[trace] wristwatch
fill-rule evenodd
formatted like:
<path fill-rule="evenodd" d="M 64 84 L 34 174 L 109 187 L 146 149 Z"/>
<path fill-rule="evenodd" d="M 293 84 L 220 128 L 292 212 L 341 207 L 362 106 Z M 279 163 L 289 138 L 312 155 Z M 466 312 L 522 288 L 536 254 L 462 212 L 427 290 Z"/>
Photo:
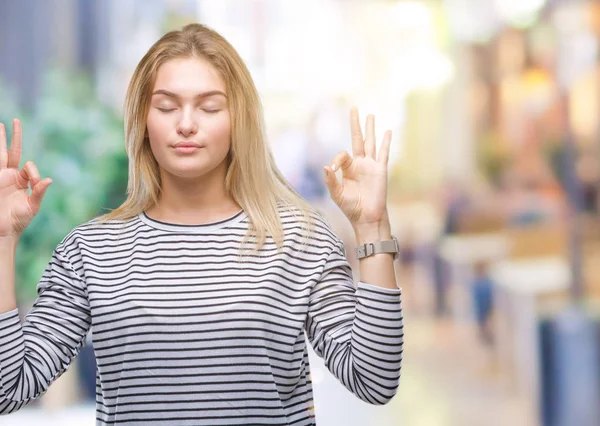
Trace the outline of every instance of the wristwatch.
<path fill-rule="evenodd" d="M 369 243 L 365 243 L 355 248 L 355 252 L 357 260 L 376 254 L 381 253 L 394 253 L 394 261 L 399 258 L 399 245 L 396 237 L 393 235 L 391 240 L 377 241 Z"/>

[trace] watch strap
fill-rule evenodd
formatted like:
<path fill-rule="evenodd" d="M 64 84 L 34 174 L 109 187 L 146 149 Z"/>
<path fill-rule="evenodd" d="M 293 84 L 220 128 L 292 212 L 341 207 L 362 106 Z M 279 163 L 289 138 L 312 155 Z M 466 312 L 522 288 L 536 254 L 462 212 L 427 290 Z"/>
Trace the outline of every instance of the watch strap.
<path fill-rule="evenodd" d="M 397 259 L 399 251 L 399 246 L 396 238 L 393 236 L 391 240 L 378 241 L 366 243 L 360 245 L 355 248 L 356 259 L 360 259 L 379 253 L 391 253 L 395 254 L 394 258 Z"/>

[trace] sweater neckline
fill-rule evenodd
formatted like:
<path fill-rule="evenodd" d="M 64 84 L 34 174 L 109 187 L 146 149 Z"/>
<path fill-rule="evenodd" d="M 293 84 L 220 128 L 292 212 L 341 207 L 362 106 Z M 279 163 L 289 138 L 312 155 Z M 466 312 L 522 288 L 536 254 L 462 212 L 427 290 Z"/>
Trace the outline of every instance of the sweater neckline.
<path fill-rule="evenodd" d="M 247 213 L 243 209 L 226 218 L 211 222 L 200 224 L 192 224 L 194 225 L 171 223 L 157 220 L 152 218 L 144 211 L 138 214 L 139 219 L 147 225 L 156 229 L 167 231 L 181 232 L 198 233 L 204 233 L 213 231 L 233 225 L 240 222 L 247 217 Z"/>

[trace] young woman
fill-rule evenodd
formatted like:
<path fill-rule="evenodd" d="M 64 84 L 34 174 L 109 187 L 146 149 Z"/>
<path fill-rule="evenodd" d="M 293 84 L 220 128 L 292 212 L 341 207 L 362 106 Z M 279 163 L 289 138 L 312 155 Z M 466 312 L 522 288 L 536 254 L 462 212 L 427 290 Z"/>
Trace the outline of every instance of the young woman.
<path fill-rule="evenodd" d="M 195 23 L 164 35 L 145 55 L 134 72 L 127 94 L 125 111 L 126 149 L 130 161 L 127 199 L 118 209 L 74 228 L 56 248 L 38 286 L 38 299 L 20 324 L 14 293 L 14 256 L 19 237 L 38 211 L 51 178 L 41 179 L 35 164 L 28 160 L 19 171 L 22 131 L 16 119 L 9 151 L 4 127 L 0 124 L 0 414 L 12 413 L 40 396 L 73 362 L 91 329 L 97 364 L 97 424 L 166 425 L 315 424 L 306 337 L 339 381 L 359 398 L 371 404 L 385 404 L 395 395 L 399 382 L 403 344 L 401 290 L 396 286 L 393 262 L 397 245 L 391 236 L 386 207 L 388 155 L 391 137 L 388 131 L 377 156 L 373 116 L 368 116 L 364 139 L 355 108 L 351 112 L 353 156 L 341 151 L 324 170 L 331 196 L 352 223 L 358 245 L 372 243 L 359 250 L 361 279 L 355 286 L 342 241 L 333 233 L 326 220 L 291 188 L 277 168 L 265 139 L 259 97 L 248 70 L 232 46 L 213 30 Z M 334 174 L 342 169 L 342 183 Z"/>

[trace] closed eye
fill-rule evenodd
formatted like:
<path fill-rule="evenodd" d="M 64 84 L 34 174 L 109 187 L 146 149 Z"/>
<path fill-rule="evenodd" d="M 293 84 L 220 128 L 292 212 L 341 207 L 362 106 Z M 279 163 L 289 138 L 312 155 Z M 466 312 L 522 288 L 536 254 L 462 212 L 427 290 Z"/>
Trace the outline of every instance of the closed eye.
<path fill-rule="evenodd" d="M 172 109 L 156 108 L 160 111 L 166 113 L 174 111 L 176 109 Z"/>

